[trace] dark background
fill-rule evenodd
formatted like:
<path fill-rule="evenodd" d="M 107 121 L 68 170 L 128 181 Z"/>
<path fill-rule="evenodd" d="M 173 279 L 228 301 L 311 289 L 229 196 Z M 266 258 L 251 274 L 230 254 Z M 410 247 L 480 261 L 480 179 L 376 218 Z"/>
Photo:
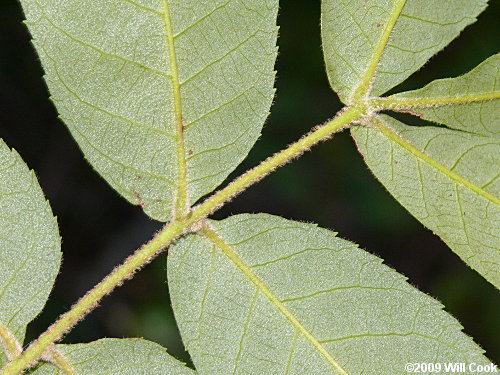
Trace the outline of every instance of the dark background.
<path fill-rule="evenodd" d="M 382 257 L 386 263 L 407 276 L 412 284 L 441 301 L 483 348 L 492 360 L 500 362 L 500 348 L 498 344 L 500 299 L 496 290 L 462 262 L 441 241 L 406 212 L 371 175 L 347 134 L 341 134 L 268 177 L 216 213 L 215 218 L 246 212 L 265 212 L 291 219 L 317 223 L 321 226 L 339 231 L 339 235 Z M 161 227 L 116 194 L 87 164 L 49 101 L 40 66 L 31 46 L 26 28 L 21 23 L 23 16 L 16 0 L 0 0 L 0 136 L 21 154 L 30 167 L 34 169 L 58 219 L 63 240 L 64 263 L 47 308 L 28 329 L 28 339 L 33 339 L 84 293 L 99 281 L 136 248 Z M 280 27 L 277 94 L 271 115 L 255 148 L 232 178 L 297 139 L 315 125 L 324 122 L 340 108 L 340 103 L 328 85 L 321 53 L 319 20 L 320 0 L 283 0 L 279 21 Z M 164 254 L 102 302 L 101 306 L 74 329 L 65 340 L 66 343 L 85 342 L 104 337 L 142 337 L 161 343 L 177 358 L 187 360 L 171 311 L 165 274 L 166 259 Z M 499 44 L 500 1 L 490 1 L 491 5 L 484 14 L 444 51 L 432 59 L 423 70 L 413 75 L 398 91 L 417 88 L 435 79 L 463 74 L 497 51 Z"/>

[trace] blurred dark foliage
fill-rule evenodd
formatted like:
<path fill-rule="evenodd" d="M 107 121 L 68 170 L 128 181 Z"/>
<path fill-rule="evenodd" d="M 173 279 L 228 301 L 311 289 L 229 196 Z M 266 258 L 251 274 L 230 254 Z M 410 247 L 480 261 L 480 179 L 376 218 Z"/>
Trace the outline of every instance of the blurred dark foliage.
<path fill-rule="evenodd" d="M 339 231 L 339 235 L 382 257 L 386 263 L 407 276 L 412 284 L 443 302 L 447 311 L 460 320 L 468 334 L 473 336 L 493 360 L 500 361 L 498 310 L 500 301 L 497 291 L 477 274 L 465 266 L 441 241 L 406 212 L 371 175 L 347 134 L 341 134 L 273 174 L 241 195 L 213 216 L 218 219 L 242 212 L 265 212 L 291 219 L 317 223 L 321 226 Z M 26 28 L 21 23 L 23 16 L 16 0 L 0 0 L 0 136 L 21 154 L 30 167 L 34 169 L 58 219 L 63 240 L 64 263 L 47 308 L 28 329 L 28 340 L 35 338 L 61 313 L 160 228 L 160 224 L 149 220 L 141 211 L 118 196 L 86 163 L 49 101 L 38 59 L 33 51 Z M 321 50 L 319 20 L 320 0 L 283 0 L 279 21 L 280 28 L 277 91 L 276 100 L 262 136 L 249 157 L 232 177 L 237 175 L 297 139 L 315 125 L 325 121 L 342 107 L 336 96 L 330 89 L 325 74 Z M 166 259 L 164 255 L 103 301 L 102 305 L 70 333 L 65 342 L 85 342 L 104 337 L 142 337 L 162 343 L 176 357 L 187 360 L 171 311 L 165 275 Z M 498 50 L 500 9 L 500 1 L 491 1 L 488 10 L 453 43 L 395 91 L 418 88 L 434 79 L 455 76 L 464 73 Z"/>

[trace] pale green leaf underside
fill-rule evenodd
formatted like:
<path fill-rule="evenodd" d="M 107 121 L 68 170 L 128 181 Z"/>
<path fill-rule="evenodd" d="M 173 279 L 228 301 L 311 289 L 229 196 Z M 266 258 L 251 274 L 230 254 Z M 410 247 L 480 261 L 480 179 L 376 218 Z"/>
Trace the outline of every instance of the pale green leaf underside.
<path fill-rule="evenodd" d="M 242 160 L 256 141 L 269 111 L 274 93 L 274 68 L 277 32 L 276 21 L 278 0 L 218 0 L 210 1 L 188 0 L 138 0 L 130 1 L 98 0 L 22 0 L 29 28 L 46 73 L 46 80 L 59 113 L 91 164 L 117 191 L 132 203 L 142 205 L 149 216 L 162 221 L 170 219 L 182 169 L 186 172 L 187 190 L 190 204 L 217 187 Z M 178 120 L 184 125 L 184 143 L 179 133 Z"/>
<path fill-rule="evenodd" d="M 415 112 L 424 119 L 445 125 L 450 128 L 478 134 L 478 135 L 500 137 L 500 53 L 487 59 L 473 70 L 461 77 L 436 80 L 421 89 L 397 94 L 389 97 L 389 100 L 396 99 L 394 104 Z M 445 105 L 438 105 L 441 103 L 449 103 Z"/>
<path fill-rule="evenodd" d="M 332 87 L 339 95 L 343 102 L 347 103 L 350 97 L 359 86 L 371 84 L 371 96 L 379 96 L 403 81 L 425 64 L 430 57 L 442 49 L 468 25 L 474 22 L 478 14 L 485 9 L 487 0 L 322 0 L 322 30 L 323 46 L 328 75 Z"/>
<path fill-rule="evenodd" d="M 65 356 L 69 364 L 71 364 L 78 375 L 195 375 L 196 373 L 166 353 L 166 350 L 157 344 L 140 339 L 103 339 L 89 344 L 57 345 L 57 349 Z M 51 364 L 45 363 L 30 371 L 30 375 L 64 375 L 63 371 Z"/>
<path fill-rule="evenodd" d="M 32 320 L 41 312 L 52 289 L 61 262 L 60 241 L 57 223 L 38 183 L 35 174 L 30 171 L 19 155 L 14 151 L 9 149 L 0 138 L 0 323 L 5 327 L 22 343 L 27 325 Z M 5 358 L 1 344 L 0 346 L 0 369 Z"/>
<path fill-rule="evenodd" d="M 174 309 L 184 342 L 200 374 L 404 374 L 404 364 L 408 362 L 488 362 L 477 345 L 461 331 L 461 325 L 443 310 L 438 302 L 409 285 L 403 276 L 382 264 L 382 260 L 360 249 L 353 243 L 337 238 L 333 232 L 308 224 L 290 221 L 274 216 L 260 214 L 234 216 L 220 222 L 210 222 L 216 230 L 205 236 L 190 235 L 180 240 L 171 250 L 168 263 L 169 286 Z"/>
<path fill-rule="evenodd" d="M 379 129 L 360 127 L 353 128 L 352 133 L 367 164 L 375 175 L 401 204 L 427 227 L 442 238 L 465 262 L 496 286 L 500 288 L 500 217 L 498 167 L 500 163 L 500 145 L 497 138 L 488 137 L 477 134 L 430 126 L 426 127 L 409 126 L 383 114 L 379 120 L 373 120 L 373 125 Z"/>

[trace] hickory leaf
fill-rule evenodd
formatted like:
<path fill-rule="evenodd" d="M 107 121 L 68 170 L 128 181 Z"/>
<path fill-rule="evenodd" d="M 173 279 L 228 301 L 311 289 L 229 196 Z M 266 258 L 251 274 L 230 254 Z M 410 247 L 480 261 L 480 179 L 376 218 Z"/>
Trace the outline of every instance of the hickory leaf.
<path fill-rule="evenodd" d="M 21 345 L 26 325 L 39 313 L 51 289 L 60 264 L 58 228 L 34 176 L 17 155 L 0 142 L 0 331 L 2 375 L 207 374 L 285 374 L 390 375 L 411 372 L 407 364 L 491 365 L 481 350 L 437 301 L 408 284 L 405 277 L 383 264 L 382 260 L 328 230 L 266 214 L 233 216 L 219 222 L 207 217 L 251 185 L 339 131 L 349 129 L 372 172 L 412 214 L 441 237 L 463 260 L 496 286 L 500 287 L 499 199 L 498 88 L 499 54 L 492 57 L 462 77 L 434 81 L 422 89 L 380 98 L 387 91 L 402 82 L 451 41 L 486 8 L 486 0 L 322 0 L 322 34 L 327 72 L 331 85 L 346 105 L 337 115 L 196 204 L 200 198 L 212 192 L 243 159 L 258 138 L 274 94 L 278 0 L 21 0 L 36 49 L 40 56 L 54 104 L 91 165 L 127 200 L 142 207 L 151 218 L 168 222 L 153 238 L 134 252 L 24 349 Z M 159 345 L 139 339 L 105 339 L 89 344 L 59 345 L 60 340 L 107 295 L 169 247 L 167 275 L 173 308 L 184 343 L 197 370 L 191 370 L 167 354 Z M 407 112 L 422 118 L 423 125 L 407 125 L 387 115 L 391 111 Z M 453 373 L 445 368 L 429 368 L 430 372 Z"/>
<path fill-rule="evenodd" d="M 195 375 L 196 372 L 188 368 L 182 363 L 167 354 L 165 349 L 159 345 L 142 339 L 104 339 L 86 344 L 64 345 L 56 345 L 59 367 L 65 371 L 60 370 L 57 366 L 48 362 L 27 373 L 31 375 L 59 375 L 63 374 L 70 375 L 151 375 L 155 374 L 162 375 Z"/>
<path fill-rule="evenodd" d="M 211 221 L 201 233 L 186 236 L 172 248 L 168 263 L 168 279 L 174 309 L 183 340 L 200 374 L 403 374 L 407 362 L 443 362 L 488 363 L 481 350 L 469 337 L 462 333 L 460 323 L 443 311 L 440 303 L 409 285 L 404 277 L 383 264 L 382 260 L 360 249 L 353 243 L 336 237 L 335 233 L 309 224 L 300 223 L 269 215 L 236 215 L 222 221 Z"/>
<path fill-rule="evenodd" d="M 6 359 L 6 346 L 8 349 L 7 356 L 12 356 L 23 342 L 26 326 L 41 312 L 52 289 L 61 262 L 60 241 L 57 223 L 38 183 L 34 172 L 30 171 L 20 156 L 0 139 L 0 370 Z"/>
<path fill-rule="evenodd" d="M 259 136 L 274 95 L 274 64 L 277 52 L 276 43 L 277 34 L 276 19 L 278 0 L 255 0 L 247 1 L 223 0 L 206 1 L 194 0 L 139 0 L 135 1 L 91 0 L 22 0 L 28 26 L 41 59 L 52 98 L 63 120 L 93 167 L 127 200 L 142 207 L 149 216 L 161 221 L 169 221 L 174 210 L 179 217 L 202 196 L 213 191 L 244 158 Z"/>
<path fill-rule="evenodd" d="M 478 14 L 486 8 L 487 0 L 482 0 L 323 0 L 322 5 L 322 36 L 327 72 L 332 87 L 346 104 L 356 96 L 363 96 L 369 91 L 371 96 L 378 96 L 400 83 L 425 64 L 430 57 L 442 49 L 459 34 L 464 27 L 474 22 Z"/>

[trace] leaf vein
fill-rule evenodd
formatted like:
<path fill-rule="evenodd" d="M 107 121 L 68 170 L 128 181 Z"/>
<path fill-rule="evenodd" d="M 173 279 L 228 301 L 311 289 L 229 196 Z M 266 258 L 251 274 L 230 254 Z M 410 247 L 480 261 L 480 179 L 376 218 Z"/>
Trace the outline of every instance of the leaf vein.
<path fill-rule="evenodd" d="M 232 249 L 213 229 L 203 228 L 201 232 L 204 236 L 221 249 L 221 250 L 234 264 L 257 288 L 274 306 L 312 345 L 336 371 L 343 375 L 347 375 L 346 371 L 339 364 L 326 349 L 314 336 L 284 304 L 280 302 L 276 295 L 267 287 L 238 256 Z"/>
<path fill-rule="evenodd" d="M 243 346 L 244 340 L 247 334 L 252 317 L 257 301 L 259 293 L 259 288 L 256 286 L 256 290 L 252 299 L 247 316 L 244 323 L 243 322 L 242 333 L 240 339 L 238 350 L 235 360 L 234 370 L 233 371 L 233 375 L 235 375 L 238 369 L 238 365 L 242 355 L 243 350 Z"/>
<path fill-rule="evenodd" d="M 224 3 L 216 7 L 211 11 L 205 15 L 201 17 L 188 26 L 184 29 L 177 33 L 173 35 L 174 40 L 191 29 L 195 26 L 211 16 L 212 15 L 217 11 L 225 7 L 230 3 L 233 1 L 229 0 Z"/>
<path fill-rule="evenodd" d="M 415 156 L 419 160 L 421 160 L 430 166 L 438 170 L 457 183 L 466 187 L 491 202 L 497 205 L 500 205 L 500 199 L 487 192 L 468 180 L 447 168 L 425 153 L 420 150 L 397 134 L 381 119 L 378 116 L 374 122 L 375 127 L 391 140 L 399 145 Z"/>
<path fill-rule="evenodd" d="M 162 0 L 163 11 L 162 15 L 166 36 L 169 60 L 172 77 L 172 88 L 174 100 L 174 104 L 176 131 L 177 135 L 176 150 L 178 175 L 177 178 L 177 190 L 174 194 L 175 208 L 174 217 L 181 217 L 185 215 L 189 204 L 187 184 L 187 173 L 185 153 L 183 116 L 182 105 L 181 88 L 179 78 L 179 73 L 177 63 L 176 51 L 173 34 L 173 30 L 168 3 L 168 0 Z"/>
<path fill-rule="evenodd" d="M 120 60 L 143 69 L 152 73 L 166 77 L 170 79 L 172 78 L 172 75 L 166 72 L 156 69 L 120 55 L 114 54 L 92 44 L 78 38 L 67 31 L 63 28 L 57 25 L 43 12 L 42 16 L 54 29 L 58 31 L 64 35 L 69 39 L 76 43 L 91 49 L 100 54 L 106 56 Z"/>

